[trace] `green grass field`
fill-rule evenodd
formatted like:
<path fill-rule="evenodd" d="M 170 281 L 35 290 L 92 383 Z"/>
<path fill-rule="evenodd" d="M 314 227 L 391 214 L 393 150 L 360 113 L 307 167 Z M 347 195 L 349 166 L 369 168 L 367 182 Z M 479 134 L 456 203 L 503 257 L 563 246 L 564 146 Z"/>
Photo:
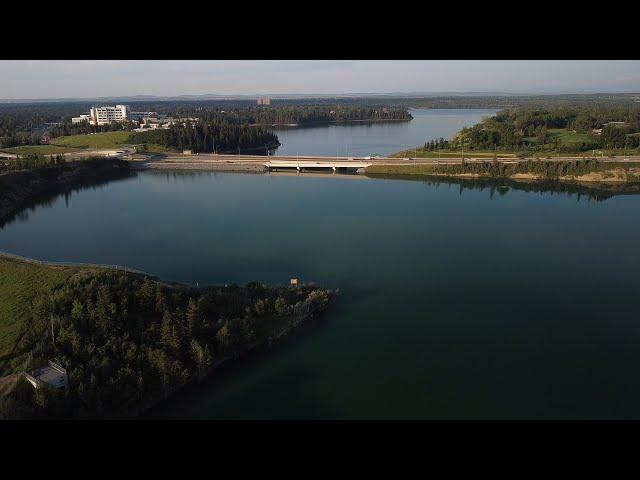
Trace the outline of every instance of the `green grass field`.
<path fill-rule="evenodd" d="M 112 150 L 134 145 L 131 141 L 132 132 L 124 131 L 116 131 L 114 132 L 106 132 L 93 134 L 66 136 L 53 139 L 52 142 L 54 148 L 66 148 L 73 152 L 78 152 L 83 149 L 90 150 Z M 170 153 L 178 151 L 175 149 L 154 144 L 146 144 L 146 150 L 140 149 L 138 151 L 145 151 L 151 153 Z"/>
<path fill-rule="evenodd" d="M 28 326 L 31 301 L 41 292 L 50 291 L 60 285 L 70 276 L 80 270 L 76 267 L 52 266 L 43 266 L 6 257 L 0 256 L 0 375 L 12 372 L 1 371 L 6 364 L 5 360 L 12 360 L 11 353 L 17 341 Z"/>
<path fill-rule="evenodd" d="M 25 145 L 23 146 L 7 148 L 1 150 L 4 152 L 21 155 L 33 154 L 52 155 L 75 152 L 79 149 L 67 146 L 51 145 Z"/>
<path fill-rule="evenodd" d="M 560 141 L 560 145 L 570 146 L 582 143 L 588 143 L 593 141 L 594 137 L 586 133 L 582 133 L 569 131 L 564 129 L 549 129 L 548 132 L 550 136 L 550 140 L 546 143 L 552 143 L 556 140 Z"/>
<path fill-rule="evenodd" d="M 50 142 L 54 145 L 68 147 L 79 149 L 117 149 L 125 145 L 129 144 L 129 140 L 131 136 L 131 132 L 125 131 L 116 131 L 112 132 L 107 132 L 83 135 L 64 136 L 56 138 Z"/>

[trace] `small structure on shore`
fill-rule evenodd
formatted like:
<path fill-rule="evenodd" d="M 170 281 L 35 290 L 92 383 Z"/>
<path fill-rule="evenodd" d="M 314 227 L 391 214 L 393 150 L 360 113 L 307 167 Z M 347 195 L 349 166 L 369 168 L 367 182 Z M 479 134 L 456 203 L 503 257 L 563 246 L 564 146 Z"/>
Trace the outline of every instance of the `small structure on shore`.
<path fill-rule="evenodd" d="M 290 287 L 293 288 L 297 288 L 298 286 L 298 279 L 296 278 L 291 278 L 290 281 Z"/>
<path fill-rule="evenodd" d="M 44 385 L 47 385 L 58 390 L 67 390 L 68 386 L 68 377 L 66 369 L 55 363 L 49 360 L 47 365 L 28 372 L 24 373 L 25 377 L 36 389 L 40 388 Z"/>

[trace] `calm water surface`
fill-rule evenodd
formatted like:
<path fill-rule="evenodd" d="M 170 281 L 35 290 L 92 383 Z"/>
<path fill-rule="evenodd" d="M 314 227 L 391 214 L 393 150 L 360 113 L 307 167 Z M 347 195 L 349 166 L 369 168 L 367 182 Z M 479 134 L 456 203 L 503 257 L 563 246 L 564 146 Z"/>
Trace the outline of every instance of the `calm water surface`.
<path fill-rule="evenodd" d="M 498 110 L 490 109 L 410 109 L 413 119 L 408 122 L 364 123 L 360 122 L 319 127 L 279 129 L 275 130 L 282 145 L 276 151 L 276 155 L 366 156 L 374 154 L 387 155 L 409 148 L 422 146 L 428 140 L 443 138 L 448 139 L 461 128 L 477 123 L 485 117 L 493 115 Z"/>
<path fill-rule="evenodd" d="M 566 194 L 534 193 L 511 189 L 491 196 L 489 191 L 398 180 L 285 175 L 143 172 L 134 177 L 59 197 L 26 213 L 0 230 L 0 249 L 39 259 L 125 264 L 174 280 L 212 284 L 255 280 L 282 285 L 292 276 L 342 290 L 341 296 L 319 322 L 305 327 L 268 351 L 252 355 L 218 373 L 209 383 L 189 390 L 150 413 L 150 417 L 256 419 L 337 418 L 640 418 L 640 352 L 639 281 L 640 196 L 618 196 L 599 202 Z"/>

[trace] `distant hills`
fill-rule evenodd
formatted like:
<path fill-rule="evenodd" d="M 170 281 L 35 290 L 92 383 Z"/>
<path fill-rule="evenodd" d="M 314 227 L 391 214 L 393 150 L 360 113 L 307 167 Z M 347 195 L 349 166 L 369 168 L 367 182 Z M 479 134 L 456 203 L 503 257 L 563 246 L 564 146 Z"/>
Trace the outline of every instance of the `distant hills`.
<path fill-rule="evenodd" d="M 507 98 L 544 98 L 548 99 L 557 98 L 589 99 L 598 98 L 628 98 L 638 100 L 640 93 L 556 93 L 552 94 L 530 93 L 484 92 L 395 92 L 381 93 L 371 92 L 373 93 L 309 94 L 262 94 L 228 95 L 213 94 L 168 96 L 146 95 L 89 97 L 77 98 L 7 99 L 0 99 L 0 104 L 70 103 L 116 103 L 139 102 L 168 102 L 225 101 L 253 101 L 265 96 L 278 100 L 293 100 L 302 99 L 306 100 L 347 99 L 351 100 L 360 98 L 379 99 L 388 99 L 458 98 L 477 98 L 481 97 L 490 98 L 502 97 Z"/>
<path fill-rule="evenodd" d="M 565 93 L 551 94 L 516 93 L 498 92 L 400 92 L 378 93 L 370 93 L 326 94 L 262 94 L 228 95 L 211 94 L 166 96 L 148 95 L 91 97 L 75 98 L 10 99 L 0 99 L 0 103 L 42 103 L 65 102 L 103 102 L 107 103 L 122 102 L 163 101 L 196 101 L 219 100 L 256 100 L 260 97 L 267 96 L 273 99 L 295 99 L 366 98 L 417 98 L 440 97 L 521 97 L 525 96 L 534 97 L 567 96 L 592 96 L 596 95 L 625 96 L 638 95 L 627 93 L 569 94 Z"/>

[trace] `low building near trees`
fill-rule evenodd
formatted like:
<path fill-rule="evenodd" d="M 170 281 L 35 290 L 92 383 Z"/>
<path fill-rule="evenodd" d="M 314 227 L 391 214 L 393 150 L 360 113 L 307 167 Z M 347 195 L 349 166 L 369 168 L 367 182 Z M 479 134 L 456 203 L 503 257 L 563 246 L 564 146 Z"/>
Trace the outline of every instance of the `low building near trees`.
<path fill-rule="evenodd" d="M 68 377 L 66 369 L 65 369 L 56 363 L 49 360 L 47 365 L 28 372 L 24 373 L 25 378 L 36 388 L 40 388 L 45 385 L 47 385 L 58 390 L 68 390 Z"/>

